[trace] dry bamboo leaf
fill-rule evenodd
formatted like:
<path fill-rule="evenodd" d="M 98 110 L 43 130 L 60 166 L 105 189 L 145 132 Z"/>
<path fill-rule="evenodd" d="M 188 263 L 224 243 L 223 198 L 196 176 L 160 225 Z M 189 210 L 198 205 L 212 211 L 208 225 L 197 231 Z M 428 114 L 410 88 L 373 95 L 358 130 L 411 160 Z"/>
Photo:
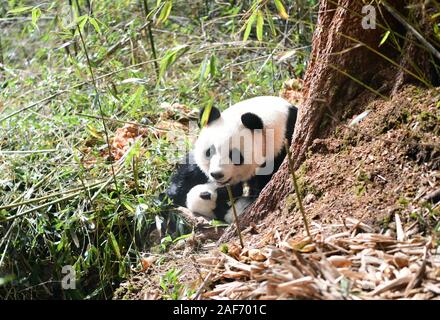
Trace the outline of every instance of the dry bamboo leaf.
<path fill-rule="evenodd" d="M 405 290 L 405 296 L 408 296 L 410 290 L 417 286 L 418 286 L 421 281 L 423 276 L 424 276 L 426 269 L 426 265 L 427 259 L 426 261 L 427 253 L 427 248 L 425 247 L 424 249 L 423 260 L 422 264 L 417 272 L 412 278 L 407 287 Z"/>
<path fill-rule="evenodd" d="M 346 269 L 342 269 L 340 270 L 339 270 L 341 274 L 350 279 L 353 280 L 374 280 L 374 278 L 372 279 L 372 277 L 367 273 L 363 272 L 359 272 Z"/>
<path fill-rule="evenodd" d="M 225 254 L 221 254 L 225 257 L 226 263 L 225 261 L 225 266 L 236 268 L 236 269 L 248 272 L 250 275 L 251 270 L 251 266 L 238 261 Z"/>
<path fill-rule="evenodd" d="M 309 276 L 307 276 L 302 278 L 294 280 L 281 284 L 278 285 L 277 288 L 282 290 L 282 289 L 295 286 L 298 287 L 298 286 L 301 287 L 313 283 L 313 278 Z"/>
<path fill-rule="evenodd" d="M 394 254 L 393 261 L 394 265 L 399 268 L 403 268 L 408 266 L 409 264 L 409 257 L 403 253 L 399 252 L 397 252 Z"/>
<path fill-rule="evenodd" d="M 294 240 L 288 241 L 288 247 L 291 249 L 299 251 L 312 242 L 312 240 L 310 237 L 306 237 L 300 240 Z"/>
<path fill-rule="evenodd" d="M 240 271 L 226 271 L 221 274 L 222 276 L 223 277 L 229 279 L 236 279 L 245 278 L 250 275 L 246 272 Z"/>
<path fill-rule="evenodd" d="M 256 249 L 250 249 L 248 253 L 248 255 L 251 260 L 258 261 L 264 261 L 268 258 L 260 251 L 262 250 Z"/>
<path fill-rule="evenodd" d="M 228 255 L 229 255 L 237 260 L 239 260 L 241 255 L 242 251 L 241 247 L 235 244 L 231 244 L 228 248 Z"/>
<path fill-rule="evenodd" d="M 380 285 L 374 290 L 367 295 L 372 296 L 374 296 L 379 295 L 385 292 L 399 287 L 408 284 L 411 280 L 412 276 L 405 276 L 407 277 L 398 278 Z"/>
<path fill-rule="evenodd" d="M 373 233 L 374 231 L 374 229 L 373 228 L 369 226 L 357 219 L 351 218 L 347 218 L 346 220 L 346 224 L 350 226 L 350 225 L 354 225 L 358 228 L 364 231 L 369 233 Z"/>
<path fill-rule="evenodd" d="M 422 286 L 425 288 L 430 291 L 434 292 L 436 294 L 440 295 L 440 287 L 439 285 L 435 285 L 432 283 L 426 283 Z"/>
<path fill-rule="evenodd" d="M 328 259 L 328 260 L 333 266 L 338 268 L 349 267 L 353 264 L 352 263 L 346 256 L 335 256 L 337 255 L 326 258 Z"/>
<path fill-rule="evenodd" d="M 300 250 L 299 251 L 303 253 L 308 253 L 312 252 L 316 250 L 316 245 L 313 243 L 311 243 L 306 245 Z"/>
<path fill-rule="evenodd" d="M 397 212 L 395 215 L 396 230 L 397 238 L 398 241 L 404 241 L 406 238 L 402 225 L 399 214 Z"/>

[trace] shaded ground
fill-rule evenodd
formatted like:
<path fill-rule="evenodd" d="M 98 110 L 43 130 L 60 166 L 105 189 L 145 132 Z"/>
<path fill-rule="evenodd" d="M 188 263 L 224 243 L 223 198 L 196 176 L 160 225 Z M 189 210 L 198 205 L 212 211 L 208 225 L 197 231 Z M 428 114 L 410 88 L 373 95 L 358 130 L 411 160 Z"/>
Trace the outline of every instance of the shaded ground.
<path fill-rule="evenodd" d="M 214 244 L 200 246 L 196 239 L 188 239 L 151 266 L 122 285 L 114 297 L 126 299 L 166 298 L 170 297 L 219 299 L 256 298 L 314 298 L 318 299 L 357 298 L 406 298 L 427 299 L 440 297 L 440 253 L 439 248 L 440 220 L 438 192 L 440 185 L 440 90 L 424 90 L 413 87 L 408 87 L 390 101 L 376 100 L 364 108 L 370 112 L 363 118 L 351 118 L 338 128 L 331 138 L 315 141 L 308 158 L 298 171 L 306 213 L 311 225 L 311 239 L 305 235 L 301 216 L 296 207 L 296 197 L 292 194 L 287 199 L 284 207 L 243 232 L 246 248 L 242 250 L 235 244 L 219 247 Z M 169 271 L 182 270 L 176 277 L 164 276 Z"/>

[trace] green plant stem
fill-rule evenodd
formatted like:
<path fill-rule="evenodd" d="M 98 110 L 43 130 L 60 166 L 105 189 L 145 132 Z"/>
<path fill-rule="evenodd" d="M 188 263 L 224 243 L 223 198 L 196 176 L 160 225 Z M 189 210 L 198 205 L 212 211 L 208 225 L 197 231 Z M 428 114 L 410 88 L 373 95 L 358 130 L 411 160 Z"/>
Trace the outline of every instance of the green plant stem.
<path fill-rule="evenodd" d="M 1 221 L 7 222 L 28 214 L 35 211 L 48 206 L 59 203 L 63 201 L 71 199 L 77 196 L 79 196 L 77 195 L 83 192 L 81 190 L 80 192 L 74 193 L 65 197 L 58 199 L 52 201 L 33 208 L 23 212 L 16 214 L 12 216 L 7 217 Z"/>
<path fill-rule="evenodd" d="M 145 16 L 148 21 L 147 30 L 149 40 L 154 61 L 155 70 L 157 78 L 159 77 L 159 66 L 157 60 L 157 54 L 156 52 L 154 39 L 151 26 L 151 20 L 149 20 L 149 16 L 150 12 L 148 5 L 148 0 L 143 0 Z"/>
<path fill-rule="evenodd" d="M 0 70 L 4 69 L 3 68 L 4 62 L 3 53 L 2 38 L 0 33 L 0 65 L 1 63 Z"/>
<path fill-rule="evenodd" d="M 334 65 L 333 64 L 329 64 L 329 68 L 330 67 L 336 71 L 346 76 L 358 84 L 362 86 L 368 90 L 383 98 L 385 100 L 390 100 L 390 98 L 382 94 L 381 93 L 365 83 L 346 72 L 347 71 L 342 70 Z"/>
<path fill-rule="evenodd" d="M 295 192 L 298 200 L 298 204 L 303 220 L 304 224 L 308 237 L 312 238 L 311 237 L 311 236 L 307 219 L 303 205 L 297 180 L 295 175 L 293 162 L 291 153 L 287 142 L 286 140 L 285 146 L 288 162 L 289 171 L 290 171 L 292 177 L 292 181 L 294 186 Z"/>
<path fill-rule="evenodd" d="M 107 126 L 105 122 L 104 115 L 105 117 L 99 97 L 99 92 L 91 63 L 86 45 L 79 25 L 77 25 L 77 29 L 79 33 L 81 42 L 83 46 L 88 66 L 91 76 L 96 95 L 96 101 L 98 105 L 101 118 L 106 138 L 106 142 L 108 147 L 108 151 L 109 159 L 112 159 L 111 148 L 109 136 Z M 110 160 L 110 164 L 113 178 L 119 201 L 120 206 L 122 203 L 120 196 L 120 192 L 116 177 L 114 166 L 112 160 Z"/>
<path fill-rule="evenodd" d="M 135 186 L 136 191 L 139 195 L 140 194 L 139 181 L 138 164 L 138 157 L 136 156 L 135 155 L 132 159 L 132 165 L 133 175 Z"/>
<path fill-rule="evenodd" d="M 63 195 L 68 194 L 86 189 L 92 190 L 98 187 L 103 183 L 105 182 L 102 181 L 100 182 L 94 183 L 90 185 L 85 185 L 81 187 L 76 188 L 65 191 L 53 193 L 48 195 L 36 198 L 33 198 L 25 201 L 14 203 L 9 204 L 2 206 L 0 206 L 0 210 L 13 208 L 18 207 L 23 205 L 27 205 L 33 203 L 38 202 Z"/>
<path fill-rule="evenodd" d="M 227 189 L 233 211 L 234 218 L 236 226 L 237 232 L 240 242 L 241 247 L 244 248 L 244 243 L 242 238 L 241 229 L 238 220 L 238 216 L 236 210 L 235 203 L 232 192 L 231 188 L 228 184 L 226 187 Z"/>

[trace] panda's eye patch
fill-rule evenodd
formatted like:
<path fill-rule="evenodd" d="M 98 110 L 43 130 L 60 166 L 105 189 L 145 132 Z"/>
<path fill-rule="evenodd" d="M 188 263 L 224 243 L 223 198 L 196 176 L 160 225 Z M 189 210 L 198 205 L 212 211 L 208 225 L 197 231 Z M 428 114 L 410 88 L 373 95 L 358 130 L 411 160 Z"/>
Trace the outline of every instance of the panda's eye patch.
<path fill-rule="evenodd" d="M 238 149 L 234 148 L 235 149 L 230 150 L 229 157 L 233 164 L 236 165 L 241 165 L 244 163 L 244 159 L 241 153 Z"/>
<path fill-rule="evenodd" d="M 200 198 L 206 200 L 211 200 L 211 193 L 207 191 L 200 193 Z"/>
<path fill-rule="evenodd" d="M 215 153 L 215 149 L 214 145 L 211 145 L 209 149 L 206 150 L 205 155 L 207 159 L 210 159 Z"/>

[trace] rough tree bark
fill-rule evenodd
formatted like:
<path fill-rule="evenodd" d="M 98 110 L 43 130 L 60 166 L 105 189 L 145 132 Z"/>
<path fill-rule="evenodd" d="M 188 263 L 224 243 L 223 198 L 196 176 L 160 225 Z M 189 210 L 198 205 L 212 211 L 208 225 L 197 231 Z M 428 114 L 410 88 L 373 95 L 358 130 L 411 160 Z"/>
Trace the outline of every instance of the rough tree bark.
<path fill-rule="evenodd" d="M 377 19 L 377 29 L 364 29 L 362 23 L 366 13 L 362 13 L 363 0 L 321 0 L 317 25 L 313 38 L 311 57 L 305 77 L 303 93 L 303 103 L 299 108 L 299 116 L 291 147 L 296 170 L 301 165 L 314 139 L 326 137 L 341 119 L 359 110 L 367 100 L 377 97 L 377 91 L 381 95 L 387 95 L 409 80 L 408 75 L 402 74 L 401 69 L 395 67 L 372 50 L 374 49 L 408 68 L 408 62 L 416 53 L 413 37 L 407 34 L 405 27 L 392 17 L 384 7 L 376 7 Z M 292 192 L 291 181 L 286 161 L 282 165 L 256 201 L 240 218 L 240 223 L 243 227 L 260 220 L 273 211 L 283 206 L 286 195 Z M 410 56 L 405 56 L 404 51 L 396 50 L 395 46 L 386 44 L 379 46 L 385 31 L 382 26 L 388 26 L 398 34 L 401 48 L 410 47 Z M 388 1 L 389 5 L 398 10 L 403 16 L 407 16 L 406 8 L 407 0 Z M 219 241 L 226 241 L 233 237 L 235 227 L 231 226 Z M 376 90 L 375 94 L 366 86 Z M 353 77 L 365 85 L 359 84 Z"/>

